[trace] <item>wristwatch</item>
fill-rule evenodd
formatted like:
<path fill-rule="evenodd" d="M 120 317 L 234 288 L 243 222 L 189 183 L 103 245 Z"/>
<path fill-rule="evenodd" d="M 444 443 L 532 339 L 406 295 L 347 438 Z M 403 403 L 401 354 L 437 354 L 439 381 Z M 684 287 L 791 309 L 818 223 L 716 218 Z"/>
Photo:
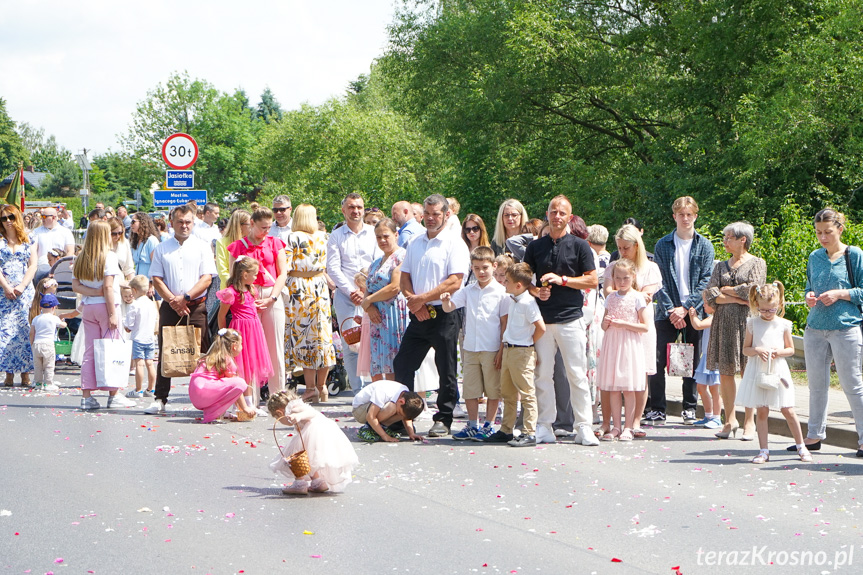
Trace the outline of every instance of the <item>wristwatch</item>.
<path fill-rule="evenodd" d="M 274 294 L 270 296 L 271 298 L 274 302 L 278 300 L 279 296 L 276 294 Z"/>
<path fill-rule="evenodd" d="M 566 287 L 568 280 L 567 276 L 561 276 L 561 285 Z"/>
<path fill-rule="evenodd" d="M 191 300 L 191 296 L 187 293 L 185 293 L 184 296 L 184 298 L 186 302 L 190 302 Z"/>

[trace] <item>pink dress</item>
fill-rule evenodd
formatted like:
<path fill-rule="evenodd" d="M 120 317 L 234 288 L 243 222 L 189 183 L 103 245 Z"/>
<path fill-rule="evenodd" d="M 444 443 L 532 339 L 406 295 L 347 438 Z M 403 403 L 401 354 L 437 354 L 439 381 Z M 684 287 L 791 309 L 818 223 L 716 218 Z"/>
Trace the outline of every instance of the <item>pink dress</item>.
<path fill-rule="evenodd" d="M 644 391 L 646 382 L 645 359 L 642 338 L 640 333 L 620 327 L 610 327 L 604 334 L 602 351 L 597 371 L 597 385 L 601 391 Z M 643 296 L 634 290 L 630 290 L 626 295 L 621 295 L 617 292 L 611 292 L 605 302 L 607 318 L 616 319 L 632 322 L 639 322 L 638 312 L 646 306 Z"/>
<path fill-rule="evenodd" d="M 203 423 L 209 423 L 221 417 L 239 398 L 245 391 L 248 385 L 242 378 L 233 376 L 236 370 L 236 364 L 230 359 L 228 366 L 230 374 L 221 378 L 216 372 L 208 371 L 203 361 L 192 374 L 189 385 L 189 397 L 195 408 L 200 409 L 204 412 Z"/>
<path fill-rule="evenodd" d="M 219 301 L 229 306 L 232 314 L 232 319 L 229 327 L 239 332 L 242 338 L 242 350 L 240 355 L 236 357 L 237 369 L 237 374 L 249 383 L 258 387 L 262 386 L 274 372 L 271 363 L 262 326 L 255 305 L 255 298 L 251 292 L 239 293 L 233 286 L 229 287 L 216 293 Z"/>

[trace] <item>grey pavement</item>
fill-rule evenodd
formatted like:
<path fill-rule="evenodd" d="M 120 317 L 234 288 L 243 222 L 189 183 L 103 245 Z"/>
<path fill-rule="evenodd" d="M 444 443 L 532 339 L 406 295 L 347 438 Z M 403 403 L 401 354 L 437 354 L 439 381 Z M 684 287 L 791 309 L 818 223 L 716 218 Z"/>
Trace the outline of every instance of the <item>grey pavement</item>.
<path fill-rule="evenodd" d="M 724 573 L 848 573 L 863 565 L 859 484 L 863 465 L 848 449 L 827 446 L 807 465 L 784 451 L 788 439 L 771 434 L 772 461 L 759 467 L 748 462 L 758 449 L 753 443 L 715 439 L 710 431 L 670 424 L 652 430 L 647 440 L 584 447 L 565 442 L 531 449 L 434 439 L 422 443 L 364 444 L 357 441 L 348 397 L 338 397 L 319 408 L 337 421 L 354 443 L 360 462 L 353 481 L 342 494 L 293 498 L 280 495 L 283 478 L 274 476 L 266 465 L 276 456 L 270 421 L 263 417 L 248 423 L 200 424 L 201 413 L 191 408 L 183 380 L 172 388 L 174 412 L 162 417 L 142 414 L 143 407 L 81 412 L 75 370 L 63 370 L 60 394 L 0 388 L 0 461 L 5 487 L 0 493 L 0 573 L 267 574 L 271 573 L 338 574 L 458 574 Z M 430 420 L 420 420 L 419 430 L 428 430 Z M 280 437 L 292 431 L 279 425 Z"/>

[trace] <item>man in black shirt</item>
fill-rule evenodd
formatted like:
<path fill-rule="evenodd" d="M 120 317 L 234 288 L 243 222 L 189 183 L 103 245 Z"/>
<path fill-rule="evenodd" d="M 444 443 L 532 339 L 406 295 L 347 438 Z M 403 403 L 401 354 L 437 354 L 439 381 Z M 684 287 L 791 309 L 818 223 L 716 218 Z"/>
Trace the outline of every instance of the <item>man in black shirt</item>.
<path fill-rule="evenodd" d="M 589 385 L 587 377 L 586 336 L 582 310 L 583 302 L 582 289 L 596 289 L 598 282 L 592 250 L 586 241 L 568 233 L 568 225 L 572 212 L 571 202 L 562 194 L 551 200 L 547 213 L 550 229 L 549 234 L 528 244 L 524 260 L 534 270 L 538 288 L 532 289 L 548 330 L 536 344 L 537 366 L 535 379 L 538 413 L 538 421 L 536 435 L 537 443 L 553 443 L 555 439 L 552 429 L 556 414 L 553 374 L 556 352 L 560 350 L 566 369 L 576 428 L 575 443 L 586 445 L 599 445 L 592 431 L 592 414 Z"/>

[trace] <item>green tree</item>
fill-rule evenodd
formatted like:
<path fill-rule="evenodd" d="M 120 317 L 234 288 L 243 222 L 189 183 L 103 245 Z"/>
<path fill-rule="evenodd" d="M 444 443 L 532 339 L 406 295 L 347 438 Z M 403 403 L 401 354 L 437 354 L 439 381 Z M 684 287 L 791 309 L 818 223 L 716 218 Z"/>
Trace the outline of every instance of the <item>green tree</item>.
<path fill-rule="evenodd" d="M 110 152 L 94 158 L 92 165 L 99 168 L 105 183 L 104 190 L 94 190 L 94 194 L 100 191 L 110 194 L 114 194 L 120 201 L 133 200 L 135 191 L 140 189 L 142 198 L 142 206 L 148 209 L 152 204 L 152 196 L 149 191 L 153 181 L 151 177 L 152 171 L 145 161 L 138 157 L 127 153 Z M 95 183 L 91 173 L 91 186 Z"/>
<path fill-rule="evenodd" d="M 9 116 L 6 109 L 6 101 L 0 97 L 0 179 L 4 178 L 18 168 L 18 162 L 23 161 L 26 165 L 29 161 L 29 155 L 21 140 L 21 138 L 15 129 L 15 123 Z"/>
<path fill-rule="evenodd" d="M 76 165 L 72 158 L 72 152 L 58 144 L 54 135 L 46 136 L 44 128 L 35 128 L 26 123 L 22 123 L 18 128 L 18 132 L 21 136 L 23 143 L 30 155 L 30 162 L 36 170 L 51 173 L 59 171 L 61 166 L 68 163 Z"/>
<path fill-rule="evenodd" d="M 255 110 L 255 117 L 263 121 L 267 124 L 281 120 L 283 112 L 279 103 L 268 86 L 261 95 L 261 100 Z"/>
<path fill-rule="evenodd" d="M 77 197 L 83 185 L 81 171 L 76 162 L 61 162 L 43 181 L 38 191 L 39 197 L 49 197 L 68 198 Z"/>

